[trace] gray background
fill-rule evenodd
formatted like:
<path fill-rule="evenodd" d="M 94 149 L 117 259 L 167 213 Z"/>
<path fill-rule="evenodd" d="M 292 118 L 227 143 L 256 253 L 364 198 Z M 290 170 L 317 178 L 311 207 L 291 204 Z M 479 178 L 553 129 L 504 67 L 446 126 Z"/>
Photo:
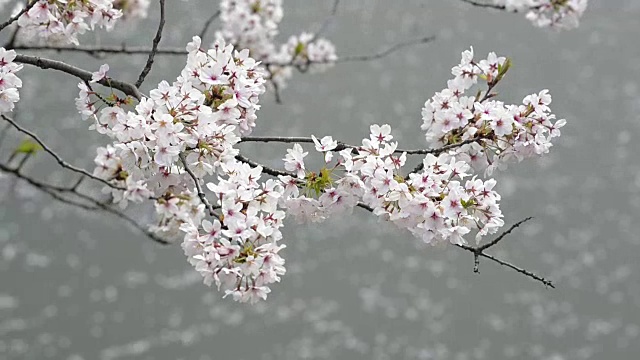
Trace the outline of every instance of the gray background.
<path fill-rule="evenodd" d="M 396 43 L 432 34 L 438 36 L 435 43 L 408 48 L 376 62 L 340 64 L 322 75 L 297 74 L 282 93 L 284 105 L 275 104 L 272 94 L 263 95 L 256 135 L 329 135 L 354 144 L 367 135 L 368 124 L 390 123 L 404 148 L 424 147 L 420 113 L 423 102 L 446 85 L 450 68 L 459 61 L 460 52 L 473 45 L 479 58 L 492 50 L 512 58 L 514 66 L 499 88 L 503 100 L 518 102 L 526 95 L 548 87 L 554 97 L 552 111 L 569 121 L 550 156 L 517 164 L 497 176 L 507 224 L 531 215 L 537 218 L 501 244 L 493 253 L 556 281 L 555 291 L 509 270 L 482 261 L 479 275 L 473 273 L 473 256 L 452 248 L 430 248 L 416 245 L 419 241 L 363 212 L 311 226 L 301 226 L 290 220 L 284 232 L 288 272 L 266 302 L 254 307 L 234 303 L 203 284 L 178 247 L 160 247 L 106 214 L 87 214 L 54 202 L 19 182 L 3 179 L 0 212 L 0 359 L 312 359 L 635 359 L 640 351 L 640 299 L 639 252 L 640 163 L 638 159 L 640 54 L 640 6 L 636 0 L 592 2 L 578 30 L 558 33 L 533 27 L 523 16 L 469 7 L 456 0 L 412 0 L 398 1 L 344 0 L 326 35 L 336 45 L 339 55 L 370 54 Z M 26 66 L 19 76 L 25 81 L 17 118 L 73 163 L 91 168 L 96 146 L 108 140 L 87 129 L 73 109 L 76 79 Z M 203 0 L 185 3 L 169 0 L 167 29 L 161 45 L 183 46 L 217 7 L 217 1 Z M 329 11 L 331 1 L 286 0 L 280 39 L 307 29 L 316 29 Z M 60 58 L 91 70 L 108 61 L 115 77 L 134 80 L 146 58 L 111 57 L 100 61 L 87 56 L 49 53 L 47 57 Z M 153 1 L 150 19 L 101 36 L 102 43 L 150 44 L 157 22 L 157 4 Z M 145 91 L 162 79 L 173 80 L 184 63 L 181 57 L 160 57 L 147 81 Z M 29 173 L 48 180 L 67 179 L 43 153 L 28 165 Z M 268 149 L 246 146 L 243 150 L 266 163 L 277 166 L 286 147 L 275 145 Z M 3 158 L 21 138 L 14 133 L 0 151 Z"/>

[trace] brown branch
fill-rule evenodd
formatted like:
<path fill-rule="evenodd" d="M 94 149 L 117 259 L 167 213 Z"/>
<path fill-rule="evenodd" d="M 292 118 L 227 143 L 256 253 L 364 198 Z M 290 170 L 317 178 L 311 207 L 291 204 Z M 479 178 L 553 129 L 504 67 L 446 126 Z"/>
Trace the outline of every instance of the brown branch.
<path fill-rule="evenodd" d="M 19 63 L 27 64 L 38 67 L 42 69 L 52 69 L 60 71 L 76 77 L 84 81 L 90 81 L 93 76 L 91 72 L 81 69 L 61 61 L 54 60 L 45 58 L 20 54 L 17 54 L 15 61 Z M 101 85 L 122 91 L 125 94 L 134 97 L 139 100 L 142 99 L 142 95 L 136 87 L 132 84 L 109 78 L 105 78 L 97 82 Z"/>
<path fill-rule="evenodd" d="M 36 0 L 32 0 L 32 2 L 28 4 L 17 14 L 6 21 L 4 23 L 0 24 L 0 31 L 1 31 L 8 26 L 9 26 L 14 22 L 18 20 L 21 16 L 27 12 L 37 4 L 39 2 Z"/>
<path fill-rule="evenodd" d="M 68 163 L 60 156 L 43 142 L 36 134 L 24 128 L 19 125 L 12 119 L 4 115 L 0 115 L 1 117 L 16 129 L 30 137 L 38 143 L 43 149 L 46 152 L 55 158 L 55 159 L 61 167 L 68 169 L 72 171 L 100 182 L 112 188 L 120 190 L 126 190 L 126 188 L 119 187 L 115 185 L 104 179 L 97 177 L 90 173 L 86 170 L 75 166 Z"/>
<path fill-rule="evenodd" d="M 155 36 L 152 43 L 152 49 L 149 55 L 146 63 L 138 79 L 135 84 L 136 88 L 140 88 L 149 72 L 150 72 L 154 62 L 154 58 L 156 54 L 158 47 L 162 37 L 162 34 L 165 23 L 165 0 L 159 0 L 160 8 L 160 19 L 158 28 Z"/>

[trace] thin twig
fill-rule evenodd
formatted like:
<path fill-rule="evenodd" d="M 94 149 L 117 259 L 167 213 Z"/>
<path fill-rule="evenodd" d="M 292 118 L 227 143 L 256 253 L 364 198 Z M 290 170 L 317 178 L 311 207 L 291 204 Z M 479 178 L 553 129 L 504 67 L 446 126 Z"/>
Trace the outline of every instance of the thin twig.
<path fill-rule="evenodd" d="M 515 229 L 517 228 L 526 222 L 534 218 L 532 217 L 528 217 L 511 226 L 509 229 L 500 234 L 497 238 L 490 242 L 484 245 L 477 248 L 478 251 L 483 251 L 496 245 Z"/>
<path fill-rule="evenodd" d="M 60 166 L 93 179 L 102 183 L 112 188 L 120 190 L 126 190 L 126 188 L 119 187 L 115 185 L 104 179 L 97 177 L 90 173 L 86 170 L 72 165 L 68 163 L 63 159 L 54 151 L 45 144 L 37 135 L 26 129 L 17 124 L 14 120 L 4 115 L 0 115 L 1 117 L 19 131 L 27 135 L 37 142 L 41 146 L 45 152 L 49 153 L 53 157 L 54 157 Z"/>
<path fill-rule="evenodd" d="M 90 55 L 108 54 L 131 55 L 149 55 L 153 49 L 147 46 L 127 46 L 126 44 L 118 45 L 81 45 L 72 47 L 68 46 L 38 45 L 18 44 L 12 49 L 19 50 L 34 50 L 41 51 L 46 50 L 60 52 L 75 52 L 86 53 Z M 157 48 L 155 52 L 156 55 L 170 55 L 181 56 L 189 54 L 184 48 L 176 48 L 169 47 L 165 48 Z"/>
<path fill-rule="evenodd" d="M 317 37 L 324 33 L 332 20 L 334 19 L 337 13 L 340 1 L 341 0 L 334 0 L 334 3 L 332 7 L 331 11 L 319 29 L 315 34 L 313 40 L 317 39 Z"/>
<path fill-rule="evenodd" d="M 153 233 L 124 213 L 112 208 L 88 195 L 78 192 L 76 186 L 69 188 L 48 184 L 41 182 L 23 174 L 19 170 L 10 168 L 0 162 L 0 171 L 11 174 L 16 177 L 26 182 L 32 186 L 49 195 L 56 200 L 74 206 L 91 211 L 102 211 L 107 212 L 123 220 L 131 225 L 139 231 L 155 242 L 165 245 L 170 243 L 166 240 L 161 238 Z M 69 193 L 93 204 L 93 206 L 71 199 L 64 197 L 59 193 Z"/>
<path fill-rule="evenodd" d="M 136 88 L 140 88 L 149 72 L 150 72 L 154 62 L 154 58 L 158 48 L 160 42 L 162 37 L 162 33 L 165 23 L 165 0 L 159 0 L 160 8 L 160 19 L 158 28 L 155 36 L 152 43 L 152 49 L 149 55 L 145 66 L 140 74 L 138 79 L 135 84 Z"/>
<path fill-rule="evenodd" d="M 503 10 L 507 9 L 505 5 L 500 5 L 488 3 L 483 3 L 472 0 L 461 0 L 461 1 L 477 7 L 491 8 L 496 9 Z"/>
<path fill-rule="evenodd" d="M 532 272 L 500 259 L 483 252 L 478 254 L 478 256 L 486 258 L 497 263 L 501 265 L 512 269 L 519 273 L 520 273 L 528 277 L 538 281 L 551 288 L 556 288 L 552 281 L 538 275 Z M 468 251 L 468 249 L 458 246 Z"/>
<path fill-rule="evenodd" d="M 6 21 L 4 23 L 0 24 L 0 31 L 1 31 L 5 28 L 10 25 L 14 22 L 18 20 L 21 16 L 27 12 L 37 4 L 39 2 L 36 0 L 32 0 L 32 2 L 28 4 L 17 14 Z"/>
<path fill-rule="evenodd" d="M 361 61 L 369 61 L 378 59 L 383 58 L 403 48 L 414 45 L 425 44 L 431 42 L 435 40 L 435 36 L 429 36 L 423 38 L 411 40 L 396 44 L 380 52 L 370 55 L 360 55 L 352 56 L 340 57 L 334 62 L 339 63 Z"/>
<path fill-rule="evenodd" d="M 213 21 L 219 17 L 221 13 L 220 10 L 218 10 L 208 18 L 199 34 L 199 36 L 202 40 L 203 39 Z"/>
<path fill-rule="evenodd" d="M 488 248 L 476 248 L 465 245 L 456 245 L 457 247 L 470 252 L 474 254 L 474 272 L 478 273 L 479 257 L 483 257 L 493 261 L 499 264 L 510 268 L 526 276 L 543 283 L 547 287 L 556 288 L 551 281 L 537 275 L 527 270 L 500 259 L 488 254 L 484 253 L 484 250 Z M 501 240 L 514 229 L 526 221 L 530 219 L 530 217 L 519 222 L 503 233 L 496 240 L 492 241 L 493 245 L 494 245 Z M 358 207 L 365 209 L 372 213 L 374 209 L 362 203 L 358 203 Z"/>
<path fill-rule="evenodd" d="M 44 69 L 54 69 L 74 76 L 84 81 L 90 81 L 93 76 L 91 72 L 81 69 L 61 61 L 20 54 L 16 54 L 15 62 L 32 65 Z M 110 78 L 105 78 L 97 82 L 101 85 L 122 91 L 126 95 L 132 96 L 139 100 L 142 99 L 142 95 L 135 85 Z"/>

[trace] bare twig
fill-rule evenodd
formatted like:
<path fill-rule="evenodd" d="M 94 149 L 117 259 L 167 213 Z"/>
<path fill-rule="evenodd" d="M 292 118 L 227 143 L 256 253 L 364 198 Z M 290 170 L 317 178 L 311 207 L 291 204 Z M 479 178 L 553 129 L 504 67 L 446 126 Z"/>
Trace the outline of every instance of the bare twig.
<path fill-rule="evenodd" d="M 199 36 L 202 40 L 203 39 L 207 32 L 209 28 L 213 21 L 219 17 L 221 13 L 220 10 L 218 10 L 208 18 L 199 34 Z"/>
<path fill-rule="evenodd" d="M 396 44 L 380 52 L 374 54 L 368 55 L 362 55 L 339 57 L 335 63 L 353 62 L 362 61 L 369 61 L 378 59 L 383 58 L 403 48 L 410 46 L 429 43 L 435 40 L 435 36 L 429 36 L 427 37 L 421 38 L 407 41 Z"/>
<path fill-rule="evenodd" d="M 68 163 L 63 159 L 54 151 L 49 147 L 34 133 L 24 128 L 19 125 L 12 119 L 4 115 L 0 115 L 1 117 L 19 131 L 27 135 L 37 142 L 41 146 L 45 152 L 49 153 L 53 157 L 54 157 L 60 166 L 75 172 L 83 175 L 100 182 L 112 188 L 120 190 L 127 190 L 111 183 L 104 179 L 97 177 L 90 173 L 86 170 L 72 165 Z"/>
<path fill-rule="evenodd" d="M 341 0 L 334 0 L 334 2 L 330 13 L 324 21 L 319 29 L 315 34 L 314 36 L 314 40 L 323 33 L 324 33 L 331 22 L 335 17 L 337 13 L 340 1 Z"/>
<path fill-rule="evenodd" d="M 84 81 L 90 81 L 92 78 L 92 73 L 60 61 L 33 56 L 17 54 L 15 61 L 21 63 L 32 65 L 44 69 L 54 69 L 74 76 Z M 110 78 L 106 78 L 97 82 L 104 86 L 119 90 L 125 94 L 134 97 L 139 100 L 142 99 L 142 95 L 135 85 Z"/>
<path fill-rule="evenodd" d="M 135 84 L 136 88 L 140 88 L 149 72 L 150 72 L 154 62 L 154 58 L 156 54 L 158 47 L 162 37 L 162 32 L 164 27 L 165 21 L 165 0 L 159 0 L 160 8 L 160 19 L 158 28 L 155 36 L 152 43 L 152 49 L 149 55 L 146 63 L 138 79 Z"/>
<path fill-rule="evenodd" d="M 531 218 L 527 218 L 517 223 L 503 233 L 495 240 L 489 243 L 491 245 L 477 248 L 465 245 L 456 245 L 457 247 L 470 252 L 474 254 L 474 272 L 479 272 L 478 268 L 479 264 L 479 257 L 483 257 L 502 265 L 510 268 L 528 277 L 538 281 L 551 288 L 556 288 L 551 281 L 539 276 L 527 270 L 495 257 L 484 252 L 485 250 L 501 241 L 501 240 L 513 230 Z M 372 208 L 362 203 L 358 203 L 357 206 L 369 211 L 373 212 Z"/>
<path fill-rule="evenodd" d="M 77 189 L 78 182 L 72 187 L 62 187 L 41 182 L 21 173 L 18 169 L 12 169 L 0 162 L 0 171 L 10 174 L 26 182 L 32 186 L 46 193 L 56 200 L 66 204 L 78 207 L 85 210 L 94 211 L 102 211 L 107 212 L 125 221 L 152 240 L 157 243 L 165 245 L 170 243 L 150 231 L 145 227 L 124 213 L 113 208 L 88 195 L 79 192 Z M 91 205 L 62 196 L 61 193 L 68 193 L 92 204 Z"/>
<path fill-rule="evenodd" d="M 532 217 L 528 217 L 511 226 L 509 229 L 500 234 L 497 238 L 490 242 L 484 245 L 477 248 L 478 251 L 483 251 L 494 246 L 498 243 L 514 230 L 526 222 L 534 218 Z"/>
<path fill-rule="evenodd" d="M 14 22 L 18 20 L 21 16 L 27 12 L 32 8 L 39 2 L 35 0 L 32 0 L 32 2 L 28 4 L 18 13 L 0 25 L 0 31 L 1 31 L 5 28 L 10 25 Z"/>
<path fill-rule="evenodd" d="M 556 288 L 552 281 L 538 275 L 532 272 L 505 261 L 483 252 L 479 253 L 474 252 L 472 247 L 468 247 L 461 245 L 457 245 L 458 247 L 463 249 L 474 253 L 474 257 L 483 257 L 497 263 L 501 265 L 509 268 L 528 277 L 540 282 L 546 286 L 552 288 Z"/>
<path fill-rule="evenodd" d="M 506 6 L 489 3 L 486 3 L 478 2 L 474 0 L 461 0 L 461 1 L 474 6 L 478 7 L 491 8 L 495 9 L 504 10 L 506 9 Z"/>

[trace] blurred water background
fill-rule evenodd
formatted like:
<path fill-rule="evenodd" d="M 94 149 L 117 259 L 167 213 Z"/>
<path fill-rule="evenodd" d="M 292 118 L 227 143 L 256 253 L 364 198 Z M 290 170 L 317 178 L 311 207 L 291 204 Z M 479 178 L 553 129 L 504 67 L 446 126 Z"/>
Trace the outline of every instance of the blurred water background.
<path fill-rule="evenodd" d="M 177 246 L 160 247 L 109 215 L 86 213 L 55 202 L 22 183 L 3 178 L 0 205 L 0 359 L 274 359 L 543 359 L 547 360 L 636 359 L 640 350 L 640 220 L 640 142 L 640 60 L 640 3 L 633 0 L 592 1 L 579 29 L 560 33 L 534 28 L 523 16 L 471 7 L 457 0 L 409 0 L 399 1 L 343 0 L 325 35 L 335 43 L 340 56 L 371 54 L 400 42 L 430 35 L 438 37 L 432 44 L 410 47 L 377 61 L 340 64 L 323 74 L 297 74 L 282 93 L 283 105 L 276 104 L 272 93 L 263 96 L 256 135 L 331 135 L 350 143 L 359 143 L 372 123 L 389 123 L 404 148 L 424 147 L 420 112 L 423 102 L 446 85 L 450 68 L 459 62 L 460 52 L 473 45 L 479 58 L 491 50 L 512 58 L 514 66 L 498 89 L 503 99 L 518 103 L 526 95 L 548 87 L 554 97 L 552 110 L 569 122 L 549 157 L 514 165 L 496 176 L 508 225 L 528 216 L 536 217 L 492 252 L 555 281 L 555 291 L 498 265 L 481 261 L 479 275 L 473 273 L 472 255 L 452 248 L 430 248 L 417 245 L 419 241 L 362 211 L 317 225 L 301 226 L 290 220 L 284 232 L 288 271 L 266 302 L 254 307 L 235 303 L 202 283 Z M 87 129 L 74 110 L 77 80 L 63 74 L 27 67 L 19 74 L 25 83 L 17 117 L 72 163 L 91 168 L 96 146 L 108 140 Z M 183 47 L 217 8 L 216 0 L 168 1 L 168 23 L 161 45 Z M 280 38 L 319 27 L 330 11 L 332 0 L 286 0 Z M 145 56 L 95 59 L 85 54 L 45 54 L 91 70 L 108 61 L 113 76 L 133 80 L 144 64 Z M 149 19 L 99 36 L 103 44 L 149 45 L 157 24 L 158 6 L 153 1 Z M 146 91 L 163 79 L 173 80 L 185 63 L 183 57 L 159 57 L 146 83 Z M 42 154 L 27 167 L 31 173 L 49 181 L 64 178 L 52 159 Z M 247 154 L 275 167 L 286 151 L 284 146 L 243 146 Z M 8 141 L 15 144 L 21 139 L 14 132 Z"/>

